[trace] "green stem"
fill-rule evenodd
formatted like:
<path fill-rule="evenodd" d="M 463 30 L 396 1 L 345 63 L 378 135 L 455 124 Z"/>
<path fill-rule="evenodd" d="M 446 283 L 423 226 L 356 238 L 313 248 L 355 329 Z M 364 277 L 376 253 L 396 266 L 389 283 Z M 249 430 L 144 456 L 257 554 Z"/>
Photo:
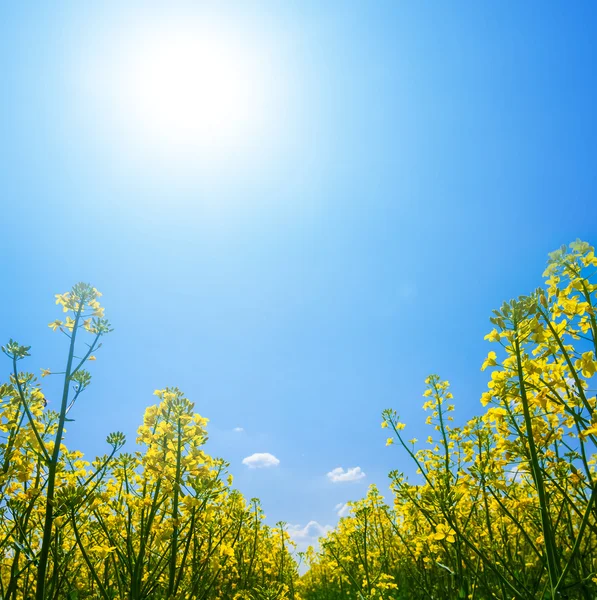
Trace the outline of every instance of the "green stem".
<path fill-rule="evenodd" d="M 179 510 L 179 495 L 181 472 L 182 436 L 181 420 L 179 416 L 177 423 L 177 447 L 176 466 L 173 496 L 173 514 L 172 512 L 173 528 L 171 543 L 169 573 L 168 593 L 167 597 L 170 598 L 175 593 L 176 567 L 178 547 L 178 541 L 179 529 L 178 524 Z"/>
<path fill-rule="evenodd" d="M 559 575 L 559 567 L 557 558 L 555 541 L 553 535 L 548 507 L 548 502 L 534 438 L 532 422 L 524 377 L 522 362 L 522 354 L 518 334 L 518 322 L 514 321 L 515 336 L 514 341 L 520 394 L 524 417 L 526 432 L 526 437 L 528 444 L 532 475 L 536 486 L 539 501 L 540 513 L 551 588 L 553 598 Z"/>
<path fill-rule="evenodd" d="M 78 325 L 84 302 L 80 301 L 74 321 L 73 326 L 65 374 L 59 420 L 52 455 L 49 461 L 48 484 L 42 542 L 40 553 L 35 596 L 35 600 L 45 600 L 45 592 L 47 565 L 53 529 L 54 515 L 54 499 L 57 467 L 60 454 L 60 449 L 64 428 L 67 407 L 72 366 Z"/>
<path fill-rule="evenodd" d="M 71 520 L 76 541 L 80 549 L 85 562 L 94 580 L 97 584 L 100 590 L 102 597 L 106 600 L 111 600 L 104 587 L 96 571 L 91 562 L 85 549 L 85 545 L 82 541 L 80 535 L 76 522 L 74 511 L 71 514 Z"/>

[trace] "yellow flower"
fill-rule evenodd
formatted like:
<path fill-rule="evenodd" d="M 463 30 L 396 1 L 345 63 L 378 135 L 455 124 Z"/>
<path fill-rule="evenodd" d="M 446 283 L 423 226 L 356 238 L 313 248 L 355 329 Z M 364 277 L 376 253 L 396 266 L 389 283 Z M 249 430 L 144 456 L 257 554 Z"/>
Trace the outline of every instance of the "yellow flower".
<path fill-rule="evenodd" d="M 388 426 L 388 425 L 387 421 L 383 421 L 381 424 L 382 429 L 383 428 L 387 428 Z"/>
<path fill-rule="evenodd" d="M 496 366 L 497 364 L 496 360 L 497 356 L 495 352 L 491 351 L 490 351 L 486 359 L 482 365 L 481 370 L 484 371 L 487 367 L 492 366 Z"/>
<path fill-rule="evenodd" d="M 499 342 L 500 340 L 500 333 L 495 329 L 493 329 L 490 333 L 485 336 L 484 335 L 484 339 L 489 341 L 492 342 Z"/>
<path fill-rule="evenodd" d="M 576 369 L 581 370 L 583 376 L 587 378 L 592 377 L 595 373 L 597 369 L 597 363 L 593 359 L 593 353 L 590 351 L 583 353 L 580 359 L 576 361 L 575 365 Z"/>
<path fill-rule="evenodd" d="M 390 437 L 386 439 L 386 446 L 390 446 L 390 445 L 394 444 L 394 438 Z"/>
<path fill-rule="evenodd" d="M 580 433 L 580 438 L 584 439 L 590 435 L 597 435 L 597 423 L 596 423 L 591 426 Z"/>
<path fill-rule="evenodd" d="M 56 320 L 48 324 L 48 326 L 54 331 L 63 325 L 62 321 L 58 320 Z"/>
<path fill-rule="evenodd" d="M 117 549 L 113 546 L 109 546 L 105 545 L 103 546 L 97 545 L 99 546 L 91 547 L 91 551 L 95 553 L 100 560 L 105 560 L 110 553 Z"/>
<path fill-rule="evenodd" d="M 45 377 L 51 374 L 51 371 L 48 369 L 41 369 L 41 376 L 44 377 Z"/>
<path fill-rule="evenodd" d="M 493 396 L 491 392 L 485 392 L 481 395 L 481 399 L 480 399 L 482 406 L 486 406 L 492 399 Z"/>
<path fill-rule="evenodd" d="M 445 540 L 450 543 L 455 543 L 455 531 L 447 525 L 439 523 L 436 527 L 436 532 L 433 537 L 437 541 Z"/>
<path fill-rule="evenodd" d="M 97 358 L 93 355 L 92 355 L 88 357 L 88 360 L 91 361 L 95 361 L 96 359 Z"/>

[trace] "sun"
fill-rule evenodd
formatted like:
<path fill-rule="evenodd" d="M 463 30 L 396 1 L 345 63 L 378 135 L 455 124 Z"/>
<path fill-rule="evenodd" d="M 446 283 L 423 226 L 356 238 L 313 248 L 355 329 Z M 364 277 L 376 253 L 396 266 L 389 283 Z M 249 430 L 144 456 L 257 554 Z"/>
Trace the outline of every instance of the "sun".
<path fill-rule="evenodd" d="M 147 138 L 153 138 L 153 142 L 175 147 L 193 147 L 213 152 L 219 149 L 230 149 L 247 142 L 263 123 L 266 85 L 259 55 L 255 50 L 222 33 L 216 33 L 200 27 L 179 27 L 162 28 L 158 31 L 144 32 L 131 49 L 126 66 L 125 99 L 133 125 Z"/>
<path fill-rule="evenodd" d="M 94 111 L 92 121 L 100 135 L 118 142 L 120 153 L 131 156 L 157 158 L 164 164 L 179 165 L 210 165 L 232 156 L 256 154 L 272 136 L 277 111 L 274 91 L 278 85 L 271 49 L 257 36 L 211 21 L 192 18 L 185 20 L 179 19 L 164 22 L 156 21 L 120 30 L 102 39 L 92 60 L 86 58 L 80 62 L 85 100 L 82 104 Z"/>
<path fill-rule="evenodd" d="M 190 190 L 202 189 L 202 205 L 233 202 L 215 200 L 217 190 L 231 190 L 241 183 L 251 186 L 266 181 L 296 150 L 304 112 L 302 62 L 296 58 L 294 45 L 273 27 L 244 15 L 234 17 L 217 10 L 191 10 L 186 8 L 174 11 L 169 9 L 140 14 L 132 12 L 118 22 L 99 22 L 95 28 L 78 31 L 77 50 L 65 57 L 65 71 L 70 93 L 69 102 L 64 104 L 65 116 L 94 157 L 94 164 L 103 165 L 129 185 L 154 191 L 174 187 L 194 197 Z"/>
<path fill-rule="evenodd" d="M 126 61 L 123 85 L 126 91 L 124 100 L 133 123 L 147 138 L 154 138 L 155 142 L 178 146 L 193 146 L 214 149 L 239 145 L 259 129 L 263 119 L 265 83 L 258 53 L 235 40 L 200 27 L 164 27 L 157 31 L 143 32 L 131 47 Z"/>

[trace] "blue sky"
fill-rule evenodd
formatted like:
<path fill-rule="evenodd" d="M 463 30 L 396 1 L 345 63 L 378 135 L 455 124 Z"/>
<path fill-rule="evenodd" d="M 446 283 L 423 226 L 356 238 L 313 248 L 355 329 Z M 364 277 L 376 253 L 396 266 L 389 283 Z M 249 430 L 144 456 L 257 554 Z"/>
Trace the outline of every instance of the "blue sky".
<path fill-rule="evenodd" d="M 33 345 L 27 369 L 61 368 L 66 347 L 46 324 L 59 316 L 52 297 L 84 279 L 103 291 L 106 313 L 115 327 L 93 365 L 93 387 L 81 398 L 68 433 L 68 445 L 92 455 L 105 452 L 104 436 L 113 429 L 126 431 L 132 449 L 135 431 L 155 388 L 178 385 L 210 421 L 208 450 L 229 460 L 236 485 L 248 497 L 259 496 L 271 523 L 281 519 L 310 535 L 337 521 L 336 505 L 362 496 L 371 482 L 387 489 L 387 471 L 397 468 L 413 475 L 412 467 L 396 448 L 385 448 L 380 412 L 394 406 L 419 440 L 427 437 L 421 407 L 424 378 L 432 371 L 452 381 L 458 423 L 478 412 L 487 377 L 478 370 L 488 348 L 483 340 L 492 308 L 539 285 L 548 252 L 578 237 L 596 243 L 597 86 L 594 73 L 597 8 L 591 3 L 512 2 L 144 3 L 4 3 L 0 9 L 0 184 L 3 292 L 0 296 L 0 336 Z M 126 53 L 156 57 L 143 36 L 163 25 L 207 32 L 223 47 L 237 44 L 256 70 L 238 102 L 250 108 L 225 135 L 195 139 L 168 136 L 137 91 L 121 100 L 134 79 Z M 279 465 L 253 470 L 241 462 L 254 453 L 272 453 Z M 359 481 L 333 483 L 326 474 L 339 467 L 366 473 Z M 146 65 L 155 91 L 169 82 L 150 62 Z M 165 96 L 176 103 L 176 89 Z M 51 401 L 53 381 L 46 380 Z"/>

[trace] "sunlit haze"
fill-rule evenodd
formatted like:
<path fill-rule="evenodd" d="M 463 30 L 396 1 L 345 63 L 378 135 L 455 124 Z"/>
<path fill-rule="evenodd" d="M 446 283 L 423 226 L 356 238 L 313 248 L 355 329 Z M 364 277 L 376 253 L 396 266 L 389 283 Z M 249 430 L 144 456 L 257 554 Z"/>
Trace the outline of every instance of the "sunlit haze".
<path fill-rule="evenodd" d="M 199 16 L 187 13 L 171 18 L 146 17 L 124 29 L 122 25 L 105 25 L 88 40 L 81 38 L 81 52 L 71 59 L 70 83 L 83 101 L 77 109 L 90 128 L 90 134 L 98 139 L 119 140 L 125 162 L 169 170 L 179 177 L 187 177 L 200 170 L 222 172 L 233 157 L 251 168 L 263 169 L 263 162 L 273 158 L 272 153 L 283 145 L 283 112 L 289 113 L 288 89 L 289 79 L 281 70 L 277 56 L 280 52 L 273 38 L 246 27 L 233 26 L 210 14 Z"/>
<path fill-rule="evenodd" d="M 216 150 L 242 143 L 248 137 L 258 135 L 265 125 L 267 88 L 271 88 L 272 82 L 266 80 L 262 62 L 265 58 L 258 55 L 258 49 L 208 30 L 182 25 L 167 27 L 162 31 L 144 32 L 128 44 L 122 66 L 121 79 L 123 90 L 123 103 L 119 110 L 127 113 L 133 124 L 148 143 Z"/>

